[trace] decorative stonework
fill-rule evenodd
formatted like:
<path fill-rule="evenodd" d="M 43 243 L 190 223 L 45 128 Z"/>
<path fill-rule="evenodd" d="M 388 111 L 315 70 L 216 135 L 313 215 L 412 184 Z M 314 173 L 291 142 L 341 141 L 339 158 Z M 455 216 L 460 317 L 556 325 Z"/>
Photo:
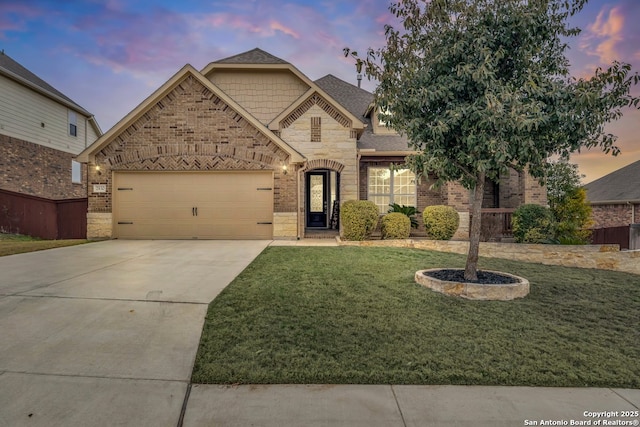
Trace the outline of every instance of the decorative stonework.
<path fill-rule="evenodd" d="M 280 122 L 280 129 L 287 128 L 309 110 L 313 105 L 318 105 L 321 109 L 344 127 L 347 128 L 351 128 L 352 122 L 318 94 L 315 93 Z"/>
<path fill-rule="evenodd" d="M 89 192 L 89 212 L 112 212 L 112 180 L 114 171 L 203 171 L 226 170 L 274 170 L 274 210 L 292 211 L 297 199 L 295 192 L 282 191 L 283 187 L 289 188 L 296 178 L 282 176 L 282 166 L 289 164 L 290 156 L 262 130 L 256 127 L 193 76 L 187 76 L 172 90 L 156 103 L 95 156 L 95 163 L 89 165 L 89 189 L 94 184 L 103 184 L 107 187 L 104 193 Z"/>
<path fill-rule="evenodd" d="M 484 270 L 488 272 L 510 277 L 516 281 L 515 283 L 505 284 L 483 284 L 468 282 L 457 282 L 441 280 L 427 275 L 428 272 L 440 270 L 441 269 L 429 269 L 415 272 L 415 281 L 423 286 L 444 294 L 474 300 L 497 300 L 506 301 L 524 297 L 529 294 L 530 285 L 527 279 L 507 273 Z"/>
<path fill-rule="evenodd" d="M 326 169 L 335 171 L 339 173 L 346 167 L 344 165 L 334 160 L 326 159 L 315 159 L 307 162 L 301 170 L 304 172 L 311 170 L 318 169 Z"/>

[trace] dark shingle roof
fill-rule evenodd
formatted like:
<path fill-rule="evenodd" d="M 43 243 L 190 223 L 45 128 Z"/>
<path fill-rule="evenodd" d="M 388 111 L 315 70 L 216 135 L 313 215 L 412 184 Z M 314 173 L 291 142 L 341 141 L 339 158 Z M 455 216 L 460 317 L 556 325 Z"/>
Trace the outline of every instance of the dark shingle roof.
<path fill-rule="evenodd" d="M 258 48 L 255 49 L 229 57 L 214 62 L 216 63 L 229 64 L 287 64 L 289 63 Z"/>
<path fill-rule="evenodd" d="M 317 85 L 356 117 L 364 121 L 364 115 L 374 98 L 373 94 L 367 91 L 329 74 L 313 82 Z"/>
<path fill-rule="evenodd" d="M 587 197 L 590 202 L 619 201 L 623 201 L 640 200 L 640 161 L 637 161 L 602 177 L 584 186 L 587 192 Z"/>
<path fill-rule="evenodd" d="M 21 65 L 10 57 L 3 51 L 0 55 L 0 73 L 4 74 L 14 79 L 17 79 L 24 83 L 34 86 L 45 94 L 59 98 L 67 102 L 71 107 L 88 116 L 92 116 L 92 114 L 87 111 L 72 100 L 43 80 Z"/>
<path fill-rule="evenodd" d="M 404 136 L 393 134 L 373 134 L 370 120 L 368 120 L 368 125 L 358 141 L 358 149 L 374 149 L 377 151 L 403 151 L 410 152 L 415 150 L 408 146 L 408 139 Z"/>
<path fill-rule="evenodd" d="M 406 137 L 398 135 L 380 134 L 374 134 L 372 130 L 371 119 L 364 116 L 374 99 L 374 95 L 367 91 L 329 74 L 314 82 L 323 90 L 355 116 L 361 119 L 367 126 L 358 141 L 358 149 L 373 149 L 377 151 L 414 151 L 408 147 L 408 141 Z"/>

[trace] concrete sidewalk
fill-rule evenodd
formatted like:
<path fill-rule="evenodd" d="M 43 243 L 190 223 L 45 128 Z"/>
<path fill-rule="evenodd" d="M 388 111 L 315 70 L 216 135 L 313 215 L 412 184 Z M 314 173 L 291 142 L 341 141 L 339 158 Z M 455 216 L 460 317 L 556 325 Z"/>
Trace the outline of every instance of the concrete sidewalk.
<path fill-rule="evenodd" d="M 348 385 L 257 385 L 237 386 L 192 385 L 183 426 L 263 426 L 267 427 L 302 426 L 398 426 L 442 426 L 509 427 L 531 425 L 543 425 L 549 420 L 554 425 L 580 425 L 579 421 L 590 422 L 592 426 L 596 420 L 616 421 L 637 422 L 640 418 L 622 411 L 637 411 L 640 406 L 640 390 L 577 388 L 543 388 L 521 387 Z M 594 412 L 619 412 L 595 418 Z"/>

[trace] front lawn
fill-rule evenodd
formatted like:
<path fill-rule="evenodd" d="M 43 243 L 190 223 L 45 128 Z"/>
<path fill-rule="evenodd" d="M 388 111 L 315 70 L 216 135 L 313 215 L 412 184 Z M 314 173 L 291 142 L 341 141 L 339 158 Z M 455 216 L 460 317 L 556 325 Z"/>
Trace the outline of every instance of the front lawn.
<path fill-rule="evenodd" d="M 89 242 L 88 240 L 79 239 L 59 240 L 42 240 L 28 236 L 12 234 L 6 234 L 0 233 L 0 256 L 4 256 L 42 250 L 75 245 L 81 244 Z"/>
<path fill-rule="evenodd" d="M 210 304 L 192 377 L 193 383 L 402 384 L 457 384 L 609 387 L 640 388 L 640 276 L 608 271 L 547 266 L 494 259 L 481 259 L 481 268 L 505 271 L 528 278 L 531 283 L 531 294 L 523 299 L 509 302 L 491 301 L 468 301 L 439 294 L 414 283 L 415 270 L 436 267 L 463 267 L 465 256 L 409 249 L 342 247 L 269 247 L 230 285 Z"/>

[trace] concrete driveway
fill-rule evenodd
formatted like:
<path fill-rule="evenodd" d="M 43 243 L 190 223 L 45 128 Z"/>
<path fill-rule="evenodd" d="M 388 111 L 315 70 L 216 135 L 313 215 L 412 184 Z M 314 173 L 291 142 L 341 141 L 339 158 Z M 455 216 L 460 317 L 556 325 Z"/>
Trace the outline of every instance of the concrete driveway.
<path fill-rule="evenodd" d="M 59 426 L 98 425 L 177 426 L 182 409 L 208 304 L 225 287 L 268 245 L 270 241 L 122 241 L 114 240 L 0 258 L 0 425 Z"/>

